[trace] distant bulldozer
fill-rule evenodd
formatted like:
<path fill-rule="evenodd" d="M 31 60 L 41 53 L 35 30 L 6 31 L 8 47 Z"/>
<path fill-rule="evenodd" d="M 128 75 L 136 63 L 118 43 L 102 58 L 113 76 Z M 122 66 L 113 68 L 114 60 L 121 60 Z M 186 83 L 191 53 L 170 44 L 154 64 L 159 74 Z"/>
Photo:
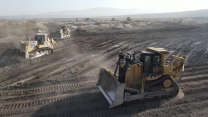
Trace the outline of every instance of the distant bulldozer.
<path fill-rule="evenodd" d="M 52 38 L 50 39 L 47 34 L 43 33 L 39 33 L 41 32 L 37 33 L 36 32 L 35 39 L 33 40 L 29 39 L 29 41 L 21 41 L 20 45 L 20 49 L 25 53 L 25 58 L 30 59 L 32 59 L 40 57 L 44 55 L 46 55 L 52 53 L 53 53 L 53 48 L 55 43 L 56 43 Z"/>
<path fill-rule="evenodd" d="M 52 32 L 50 33 L 50 37 L 56 40 L 65 39 L 70 37 L 70 29 L 65 25 L 61 26 L 56 29 L 56 32 Z"/>

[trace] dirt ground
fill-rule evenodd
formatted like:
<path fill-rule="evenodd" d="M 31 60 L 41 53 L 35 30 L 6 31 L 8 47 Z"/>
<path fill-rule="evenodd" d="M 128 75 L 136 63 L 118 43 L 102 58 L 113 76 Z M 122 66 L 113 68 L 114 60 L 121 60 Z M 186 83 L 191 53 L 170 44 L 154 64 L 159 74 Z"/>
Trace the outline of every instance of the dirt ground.
<path fill-rule="evenodd" d="M 0 116 L 23 117 L 28 116 L 37 117 L 35 116 L 48 117 L 64 117 L 68 116 L 79 117 L 109 117 L 113 116 L 122 117 L 131 117 L 174 116 L 179 117 L 184 116 L 191 117 L 206 116 L 208 113 L 208 93 L 208 76 L 207 72 L 208 68 L 208 27 L 194 27 L 186 27 L 155 29 L 150 29 L 130 31 L 125 31 L 94 33 L 74 33 L 70 39 L 58 41 L 53 54 L 31 60 L 27 60 L 20 56 L 19 57 L 20 52 L 14 48 L 12 44 L 8 43 L 9 44 L 2 43 L 0 47 L 1 52 L 0 55 Z M 109 104 L 100 91 L 94 86 L 98 79 L 100 67 L 103 67 L 114 71 L 116 61 L 118 56 L 118 51 L 127 52 L 139 51 L 146 48 L 148 46 L 152 46 L 163 47 L 169 50 L 171 54 L 187 56 L 185 71 L 182 76 L 184 76 L 179 84 L 181 89 L 180 93 L 175 97 L 167 99 L 159 99 L 139 101 L 133 101 L 112 109 L 109 109 Z"/>

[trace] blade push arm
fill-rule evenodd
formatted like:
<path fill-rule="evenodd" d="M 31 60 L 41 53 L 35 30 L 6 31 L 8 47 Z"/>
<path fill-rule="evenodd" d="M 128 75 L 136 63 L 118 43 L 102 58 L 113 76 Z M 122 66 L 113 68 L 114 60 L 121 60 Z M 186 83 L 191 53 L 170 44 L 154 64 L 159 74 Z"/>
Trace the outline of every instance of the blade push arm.
<path fill-rule="evenodd" d="M 186 57 L 184 56 L 179 56 L 181 57 L 174 55 L 170 56 L 175 60 L 178 62 L 172 66 L 174 66 L 173 73 L 173 78 L 175 79 L 179 77 L 180 77 L 182 71 L 184 71 L 184 66 Z"/>
<path fill-rule="evenodd" d="M 118 60 L 116 64 L 117 64 L 116 68 L 114 72 L 114 76 L 116 76 L 117 71 L 118 67 L 120 64 L 120 60 L 124 59 L 124 56 L 120 50 L 119 52 L 119 56 Z"/>
<path fill-rule="evenodd" d="M 171 57 L 178 62 L 175 64 L 174 65 L 176 71 L 181 72 L 179 71 L 184 71 L 184 66 L 186 57 L 184 56 L 179 57 L 179 56 L 173 55 Z"/>

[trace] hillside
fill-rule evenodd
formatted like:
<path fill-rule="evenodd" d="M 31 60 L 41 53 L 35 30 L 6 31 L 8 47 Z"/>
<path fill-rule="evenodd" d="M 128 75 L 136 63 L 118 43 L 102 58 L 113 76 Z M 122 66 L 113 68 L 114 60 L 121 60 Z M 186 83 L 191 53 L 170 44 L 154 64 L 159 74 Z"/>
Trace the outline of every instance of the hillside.
<path fill-rule="evenodd" d="M 41 18 L 82 18 L 86 17 L 101 18 L 107 18 L 111 17 L 122 18 L 127 16 L 131 16 L 133 18 L 171 18 L 190 17 L 208 17 L 208 9 L 199 10 L 191 11 L 178 12 L 162 13 L 151 13 L 150 15 L 149 11 L 141 9 L 121 9 L 102 7 L 97 7 L 99 8 L 95 8 L 84 10 L 70 10 L 58 12 L 52 12 L 39 14 L 33 15 L 26 15 L 8 16 L 0 16 L 0 19 L 22 19 Z"/>

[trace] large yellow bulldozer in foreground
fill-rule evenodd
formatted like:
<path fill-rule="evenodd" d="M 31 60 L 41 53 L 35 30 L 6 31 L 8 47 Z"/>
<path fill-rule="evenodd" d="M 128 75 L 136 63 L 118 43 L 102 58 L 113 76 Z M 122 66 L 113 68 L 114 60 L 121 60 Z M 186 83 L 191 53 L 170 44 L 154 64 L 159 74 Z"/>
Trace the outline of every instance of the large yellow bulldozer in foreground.
<path fill-rule="evenodd" d="M 46 55 L 52 53 L 53 53 L 53 48 L 55 43 L 57 43 L 52 39 L 54 38 L 48 38 L 48 34 L 42 33 L 38 32 L 40 33 L 36 33 L 35 38 L 34 40 L 29 39 L 28 41 L 21 41 L 20 45 L 20 49 L 25 53 L 25 58 L 30 59 L 32 59 L 40 57 L 44 55 Z"/>
<path fill-rule="evenodd" d="M 123 103 L 123 102 L 141 99 L 167 96 L 165 97 L 173 96 L 177 95 L 179 91 L 179 87 L 175 80 L 180 77 L 180 72 L 184 71 L 185 56 L 171 56 L 177 63 L 173 65 L 168 61 L 165 60 L 165 56 L 170 53 L 166 49 L 162 48 L 152 47 L 147 47 L 145 51 L 141 51 L 141 54 L 132 53 L 134 54 L 128 53 L 125 55 L 119 52 L 119 57 L 117 63 L 116 69 L 115 69 L 114 73 L 108 70 L 101 68 L 98 81 L 96 85 L 100 90 L 110 104 L 110 108 L 117 106 Z M 117 70 L 119 71 L 117 75 Z"/>

